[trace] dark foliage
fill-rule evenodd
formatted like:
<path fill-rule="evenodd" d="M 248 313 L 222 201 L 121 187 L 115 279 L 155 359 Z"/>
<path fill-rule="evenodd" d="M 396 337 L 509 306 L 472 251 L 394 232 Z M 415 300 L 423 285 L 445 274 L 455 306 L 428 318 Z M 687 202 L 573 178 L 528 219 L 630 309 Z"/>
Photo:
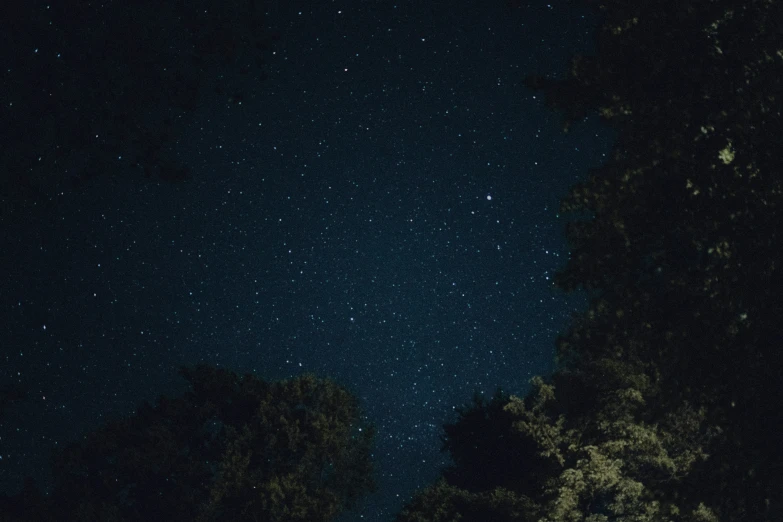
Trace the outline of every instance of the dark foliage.
<path fill-rule="evenodd" d="M 193 388 L 182 398 L 161 397 L 155 407 L 144 403 L 132 417 L 107 425 L 57 453 L 53 460 L 54 487 L 52 495 L 43 498 L 29 483 L 18 496 L 0 501 L 0 511 L 12 520 L 117 521 L 167 520 L 196 521 L 262 520 L 271 521 L 328 521 L 352 506 L 364 493 L 374 490 L 370 450 L 375 429 L 361 421 L 356 399 L 336 384 L 307 375 L 288 381 L 267 383 L 249 375 L 240 378 L 231 372 L 203 366 L 181 371 Z"/>
<path fill-rule="evenodd" d="M 783 5 L 765 0 L 692 2 L 692 1 L 587 1 L 603 13 L 595 56 L 577 56 L 566 80 L 530 77 L 527 86 L 543 90 L 550 106 L 563 114 L 565 128 L 596 110 L 619 134 L 611 159 L 572 189 L 561 205 L 561 212 L 592 216 L 569 222 L 566 232 L 571 248 L 571 258 L 554 280 L 566 292 L 582 286 L 596 295 L 586 313 L 558 338 L 557 369 L 547 385 L 538 387 L 538 411 L 530 400 L 511 399 L 503 410 L 513 418 L 499 421 L 495 405 L 479 405 L 455 426 L 446 427 L 456 439 L 447 449 L 457 451 L 456 468 L 444 473 L 451 495 L 438 495 L 436 487 L 426 489 L 406 508 L 404 520 L 437 520 L 445 512 L 455 520 L 469 508 L 456 506 L 454 497 L 475 507 L 469 477 L 476 477 L 482 491 L 509 480 L 497 463 L 503 450 L 515 461 L 518 449 L 489 450 L 482 445 L 496 443 L 509 427 L 536 440 L 539 455 L 558 465 L 537 475 L 545 494 L 531 497 L 542 509 L 514 520 L 594 520 L 779 521 L 783 503 L 783 458 L 777 448 L 783 420 L 783 359 L 779 355 L 781 340 L 781 211 L 783 207 L 783 163 L 777 138 L 783 134 Z"/>
<path fill-rule="evenodd" d="M 525 495 L 540 493 L 540 485 L 536 477 L 547 473 L 548 463 L 537 455 L 538 448 L 534 441 L 513 428 L 514 416 L 504 409 L 510 398 L 499 389 L 488 402 L 479 394 L 475 394 L 471 405 L 458 409 L 459 417 L 455 423 L 444 425 L 443 450 L 448 451 L 454 464 L 444 469 L 443 476 L 448 484 L 476 493 L 500 487 L 510 489 Z"/>

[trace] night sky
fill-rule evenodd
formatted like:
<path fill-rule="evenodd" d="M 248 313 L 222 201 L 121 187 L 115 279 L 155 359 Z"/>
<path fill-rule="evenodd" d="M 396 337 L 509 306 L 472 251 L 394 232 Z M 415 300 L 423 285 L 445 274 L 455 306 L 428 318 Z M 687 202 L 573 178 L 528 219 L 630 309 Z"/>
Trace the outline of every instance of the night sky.
<path fill-rule="evenodd" d="M 57 189 L 36 200 L 17 201 L 3 194 L 0 300 L 0 385 L 14 383 L 28 392 L 27 400 L 14 404 L 0 422 L 0 491 L 15 492 L 28 473 L 45 485 L 48 453 L 110 419 L 130 414 L 141 401 L 185 390 L 176 368 L 203 362 L 274 380 L 310 372 L 335 379 L 359 395 L 364 412 L 378 427 L 376 452 L 379 490 L 346 520 L 388 521 L 414 491 L 432 481 L 447 458 L 439 453 L 441 425 L 455 419 L 454 408 L 470 401 L 473 391 L 525 393 L 529 377 L 552 370 L 555 337 L 587 303 L 585 294 L 566 295 L 552 288 L 552 276 L 568 256 L 558 204 L 570 186 L 603 161 L 613 136 L 592 117 L 563 134 L 559 115 L 544 107 L 542 96 L 521 85 L 528 73 L 564 77 L 572 53 L 589 52 L 596 19 L 589 10 L 542 2 L 345 2 L 272 2 L 268 22 L 281 36 L 271 49 L 265 81 L 244 86 L 241 103 L 216 93 L 205 96 L 179 136 L 175 155 L 191 168 L 191 178 L 182 184 L 127 178 L 96 178 L 77 188 Z"/>

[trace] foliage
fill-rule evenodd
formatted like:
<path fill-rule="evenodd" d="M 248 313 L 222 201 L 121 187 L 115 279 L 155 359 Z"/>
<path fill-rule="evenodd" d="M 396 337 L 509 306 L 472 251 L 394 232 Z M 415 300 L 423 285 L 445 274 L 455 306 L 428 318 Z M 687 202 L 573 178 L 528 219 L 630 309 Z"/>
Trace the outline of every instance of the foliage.
<path fill-rule="evenodd" d="M 538 493 L 539 484 L 535 477 L 548 471 L 550 464 L 538 456 L 535 441 L 530 437 L 523 436 L 514 426 L 514 417 L 506 407 L 510 397 L 499 389 L 488 403 L 477 393 L 471 405 L 458 409 L 459 418 L 455 423 L 444 425 L 443 450 L 449 452 L 454 463 L 443 471 L 443 475 L 449 484 L 474 492 L 486 491 L 497 487 L 508 488 L 526 495 Z"/>
<path fill-rule="evenodd" d="M 711 440 L 703 431 L 704 410 L 694 411 L 687 403 L 652 426 L 638 419 L 645 405 L 640 393 L 634 389 L 619 390 L 588 418 L 569 423 L 560 410 L 554 386 L 535 376 L 531 381 L 534 389 L 525 399 L 498 394 L 488 403 L 474 399 L 474 407 L 462 409 L 457 423 L 446 426 L 445 448 L 452 450 L 455 465 L 446 471 L 440 482 L 421 492 L 401 513 L 399 521 L 452 520 L 502 520 L 550 522 L 563 521 L 588 521 L 651 522 L 659 520 L 697 521 L 696 511 L 705 516 L 711 512 L 708 508 L 677 502 L 674 487 L 697 462 L 708 457 L 701 449 Z M 489 498 L 502 498 L 514 505 L 524 505 L 525 509 L 507 509 L 507 503 L 491 504 Z M 470 437 L 479 428 L 487 429 L 480 436 Z M 504 453 L 509 461 L 501 464 Z M 466 482 L 472 475 L 480 478 Z M 485 445 L 499 442 L 497 447 Z"/>
<path fill-rule="evenodd" d="M 490 520 L 494 522 L 509 522 L 531 519 L 538 507 L 529 498 L 504 488 L 499 487 L 486 491 L 473 493 L 447 484 L 446 479 L 440 479 L 437 483 L 419 492 L 416 496 L 397 516 L 396 522 L 484 522 Z"/>
<path fill-rule="evenodd" d="M 133 417 L 109 424 L 58 453 L 53 460 L 55 484 L 52 496 L 46 499 L 50 513 L 57 513 L 57 520 L 160 520 L 205 521 L 250 520 L 281 521 L 327 521 L 354 505 L 361 495 L 374 489 L 370 451 L 374 429 L 360 420 L 357 400 L 344 389 L 330 381 L 307 375 L 281 382 L 267 383 L 247 374 L 241 378 L 228 371 L 202 366 L 181 370 L 193 389 L 181 398 L 161 397 L 155 407 L 144 403 Z"/>
<path fill-rule="evenodd" d="M 568 79 L 529 78 L 528 85 L 543 90 L 550 106 L 564 113 L 565 128 L 596 110 L 619 134 L 611 159 L 570 190 L 559 210 L 593 216 L 569 222 L 566 232 L 572 251 L 568 262 L 555 278 L 556 285 L 567 292 L 580 287 L 597 291 L 589 309 L 558 338 L 557 369 L 548 381 L 537 379 L 526 399 L 510 397 L 503 408 L 493 403 L 461 418 L 449 434 L 461 439 L 445 448 L 458 454 L 440 492 L 459 486 L 458 492 L 420 497 L 406 508 L 408 520 L 435 520 L 439 509 L 456 509 L 458 515 L 474 509 L 473 491 L 453 477 L 480 475 L 482 492 L 502 483 L 516 494 L 526 493 L 539 509 L 514 520 L 602 522 L 693 521 L 774 521 L 783 518 L 783 457 L 778 448 L 778 427 L 783 425 L 780 344 L 780 331 L 783 242 L 779 236 L 783 191 L 780 150 L 783 55 L 779 29 L 783 5 L 766 0 L 692 2 L 611 0 L 591 3 L 603 12 L 595 56 L 576 56 Z M 491 478 L 503 451 L 517 464 L 516 478 L 525 488 L 515 489 L 515 477 L 507 472 Z M 480 445 L 502 437 L 514 446 L 494 453 Z M 471 457 L 467 434 L 480 428 L 495 431 L 479 435 Z M 477 463 L 489 453 L 491 467 L 483 476 Z M 424 497 L 436 505 L 421 506 Z"/>

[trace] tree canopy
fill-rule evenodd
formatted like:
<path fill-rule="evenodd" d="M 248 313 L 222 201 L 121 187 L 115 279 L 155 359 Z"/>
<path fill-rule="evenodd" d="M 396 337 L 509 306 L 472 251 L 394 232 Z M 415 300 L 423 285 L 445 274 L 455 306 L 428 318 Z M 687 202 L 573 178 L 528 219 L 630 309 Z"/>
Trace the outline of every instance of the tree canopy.
<path fill-rule="evenodd" d="M 56 453 L 53 459 L 54 486 L 51 495 L 41 495 L 29 480 L 19 495 L 0 500 L 0 512 L 11 520 L 114 521 L 170 520 L 195 521 L 263 520 L 268 521 L 327 521 L 353 506 L 362 495 L 375 489 L 370 451 L 375 428 L 362 420 L 356 398 L 336 383 L 307 374 L 287 381 L 267 383 L 249 374 L 241 377 L 229 371 L 203 366 L 181 370 L 193 389 L 180 398 L 160 397 L 156 406 L 144 403 L 133 416 L 108 424 Z"/>
<path fill-rule="evenodd" d="M 467 502 L 472 508 L 459 508 L 451 520 L 469 520 L 481 497 L 501 488 L 520 502 L 525 498 L 534 509 L 510 519 L 525 521 L 772 521 L 783 516 L 783 461 L 777 445 L 781 397 L 781 280 L 781 157 L 777 141 L 781 133 L 781 79 L 783 75 L 782 4 L 765 0 L 700 2 L 611 0 L 590 2 L 604 15 L 596 37 L 597 55 L 575 57 L 567 79 L 529 77 L 528 86 L 544 91 L 549 105 L 563 113 L 565 129 L 595 111 L 619 134 L 611 159 L 570 190 L 561 203 L 560 213 L 588 213 L 591 218 L 570 220 L 566 230 L 572 256 L 555 277 L 556 286 L 569 292 L 579 287 L 597 292 L 588 309 L 557 340 L 557 370 L 548 379 L 535 379 L 529 396 L 480 405 L 447 428 L 447 445 L 459 469 L 445 472 L 443 481 L 422 492 L 401 514 L 398 521 L 439 520 L 439 514 Z M 488 449 L 466 445 L 462 435 L 485 428 L 478 440 L 516 438 L 508 460 L 516 463 L 534 444 L 512 478 L 507 471 L 483 473 L 471 469 Z M 498 508 L 489 506 L 484 519 L 507 520 Z M 483 477 L 481 481 L 464 481 L 463 476 Z"/>

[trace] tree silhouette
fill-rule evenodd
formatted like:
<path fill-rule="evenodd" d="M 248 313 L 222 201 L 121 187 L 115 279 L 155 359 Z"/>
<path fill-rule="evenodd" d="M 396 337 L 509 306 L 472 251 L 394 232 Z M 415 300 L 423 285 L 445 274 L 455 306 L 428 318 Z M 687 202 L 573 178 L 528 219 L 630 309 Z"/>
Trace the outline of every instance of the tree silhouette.
<path fill-rule="evenodd" d="M 597 292 L 586 313 L 557 339 L 557 368 L 551 379 L 535 381 L 531 395 L 523 399 L 511 397 L 504 408 L 515 431 L 535 441 L 538 456 L 553 465 L 536 475 L 541 489 L 512 490 L 538 506 L 536 513 L 521 515 L 514 520 L 589 521 L 779 521 L 783 504 L 783 458 L 777 449 L 783 399 L 780 319 L 783 306 L 777 289 L 783 287 L 780 266 L 783 251 L 779 235 L 783 186 L 779 148 L 783 62 L 779 29 L 783 5 L 761 0 L 696 2 L 612 0 L 592 3 L 603 12 L 595 56 L 576 56 L 568 79 L 528 78 L 528 85 L 544 90 L 549 106 L 564 113 L 564 128 L 595 110 L 619 133 L 611 159 L 572 189 L 561 204 L 560 213 L 577 212 L 591 218 L 570 221 L 566 230 L 572 256 L 554 280 L 566 292 L 581 287 Z M 473 506 L 470 488 L 458 471 L 448 470 L 445 488 L 457 489 L 447 498 L 443 484 L 426 490 L 405 509 L 400 520 L 437 520 L 437 513 L 454 508 L 454 497 Z M 471 471 L 486 449 L 475 448 L 473 457 L 459 454 L 471 447 L 463 443 L 456 448 L 464 474 L 482 477 L 484 490 L 490 490 L 493 474 Z M 488 442 L 508 428 L 508 419 L 486 426 L 499 432 L 478 437 Z M 511 484 L 505 473 L 498 473 L 494 484 Z M 498 405 L 484 407 L 484 415 L 497 415 Z M 520 478 L 529 466 L 520 466 Z"/>
<path fill-rule="evenodd" d="M 480 492 L 499 487 L 507 488 L 526 495 L 537 494 L 538 481 L 534 478 L 546 472 L 547 462 L 538 456 L 538 448 L 533 439 L 524 436 L 513 427 L 514 417 L 506 408 L 510 398 L 499 389 L 487 403 L 480 394 L 475 394 L 472 405 L 458 409 L 459 418 L 456 422 L 444 426 L 443 449 L 449 452 L 454 463 L 443 471 L 443 476 L 448 484 L 473 492 Z"/>
<path fill-rule="evenodd" d="M 53 458 L 54 487 L 51 495 L 44 497 L 28 482 L 20 495 L 0 502 L 0 511 L 12 520 L 115 520 L 120 521 L 149 520 L 213 521 L 244 520 L 293 521 L 328 521 L 352 506 L 362 495 L 374 489 L 370 451 L 375 429 L 361 420 L 356 399 L 344 389 L 330 381 L 307 375 L 281 382 L 267 383 L 247 374 L 241 378 L 231 372 L 204 366 L 181 370 L 193 389 L 180 398 L 160 397 L 156 406 L 144 403 L 132 417 L 108 424 L 59 452 Z"/>

